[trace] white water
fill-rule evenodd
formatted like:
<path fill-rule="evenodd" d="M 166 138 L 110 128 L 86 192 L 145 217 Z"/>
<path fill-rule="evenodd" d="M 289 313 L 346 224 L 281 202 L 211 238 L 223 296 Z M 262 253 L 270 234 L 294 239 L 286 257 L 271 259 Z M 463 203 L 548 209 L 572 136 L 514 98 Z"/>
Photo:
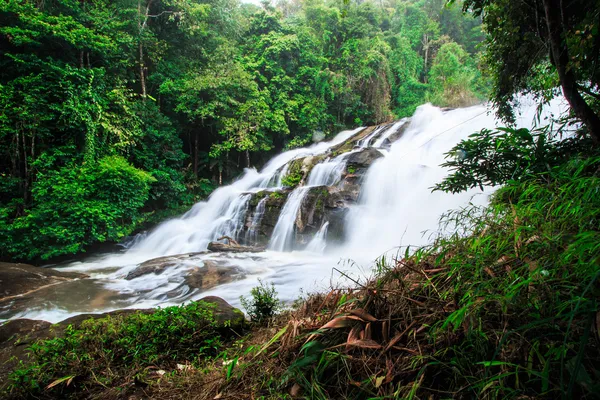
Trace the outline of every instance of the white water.
<path fill-rule="evenodd" d="M 383 133 L 380 138 L 379 138 L 374 142 L 373 147 L 378 148 L 382 147 L 382 146 L 387 138 L 388 139 L 391 135 L 395 133 L 407 123 L 408 120 L 409 119 L 405 118 L 397 122 Z"/>
<path fill-rule="evenodd" d="M 293 301 L 301 288 L 308 291 L 325 288 L 332 284 L 343 284 L 343 278 L 332 270 L 334 266 L 358 277 L 368 275 L 374 259 L 383 253 L 403 246 L 427 243 L 429 236 L 424 231 L 435 232 L 441 213 L 466 205 L 469 201 L 486 203 L 488 194 L 477 191 L 455 195 L 431 192 L 430 188 L 448 173 L 438 165 L 443 161 L 443 155 L 459 141 L 476 131 L 498 125 L 485 106 L 480 106 L 444 112 L 427 104 L 419 108 L 403 134 L 368 171 L 363 183 L 359 202 L 348 214 L 346 229 L 348 236 L 346 243 L 339 247 L 327 246 L 326 240 L 329 223 L 325 222 L 305 251 L 287 251 L 294 236 L 294 224 L 303 199 L 311 186 L 337 183 L 344 168 L 347 154 L 336 157 L 316 166 L 307 180 L 307 186 L 298 188 L 290 194 L 271 240 L 270 251 L 254 254 L 200 254 L 158 275 L 147 275 L 131 280 L 123 278 L 141 262 L 160 256 L 203 251 L 210 241 L 223 234 L 237 235 L 245 222 L 251 192 L 279 187 L 289 162 L 295 158 L 324 153 L 332 146 L 343 142 L 359 132 L 361 128 L 340 133 L 330 142 L 323 142 L 308 148 L 290 150 L 275 157 L 259 172 L 250 168 L 236 181 L 215 191 L 207 201 L 198 203 L 183 216 L 161 224 L 145 237 L 134 240 L 127 252 L 98 256 L 62 266 L 65 270 L 85 272 L 92 278 L 56 286 L 51 293 L 30 300 L 24 305 L 15 304 L 12 310 L 0 310 L 0 318 L 40 318 L 55 322 L 74 314 L 120 308 L 140 308 L 174 304 L 208 295 L 217 295 L 237 306 L 239 295 L 247 294 L 260 277 L 274 283 L 283 301 Z M 240 268 L 246 277 L 203 292 L 189 292 L 184 283 L 185 271 L 202 265 L 205 260 L 215 260 Z M 387 138 L 403 126 L 400 120 L 384 132 L 371 133 L 359 146 L 381 147 Z M 535 106 L 525 104 L 519 126 L 532 126 Z M 556 115 L 561 107 L 556 101 L 550 108 Z M 254 219 L 260 218 L 260 211 L 256 209 Z M 350 258 L 357 263 L 345 263 Z"/>
<path fill-rule="evenodd" d="M 260 226 L 263 217 L 266 209 L 266 203 L 268 199 L 267 197 L 263 197 L 258 203 L 249 228 L 246 236 L 245 240 L 247 244 L 255 244 L 257 240 L 258 234 L 258 230 Z"/>
<path fill-rule="evenodd" d="M 330 222 L 326 221 L 311 241 L 306 248 L 306 251 L 314 253 L 323 253 L 327 245 L 326 241 L 326 237 L 328 230 L 329 223 Z"/>
<path fill-rule="evenodd" d="M 303 186 L 295 189 L 289 196 L 282 210 L 277 223 L 275 226 L 268 249 L 276 251 L 283 251 L 293 248 L 293 243 L 292 242 L 295 232 L 295 223 L 299 210 L 306 195 L 309 191 L 311 187 L 309 186 Z"/>

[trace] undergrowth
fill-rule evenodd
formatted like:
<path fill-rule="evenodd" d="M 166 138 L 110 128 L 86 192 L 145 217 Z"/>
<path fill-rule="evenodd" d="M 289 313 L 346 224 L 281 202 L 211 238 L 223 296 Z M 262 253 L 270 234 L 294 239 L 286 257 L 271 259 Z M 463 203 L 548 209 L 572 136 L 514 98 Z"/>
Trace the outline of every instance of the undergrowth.
<path fill-rule="evenodd" d="M 69 324 L 63 333 L 54 338 L 40 341 L 30 345 L 30 359 L 20 364 L 10 375 L 9 396 L 17 398 L 23 397 L 62 398 L 72 396 L 80 397 L 96 390 L 102 390 L 129 380 L 142 380 L 149 366 L 172 366 L 177 362 L 196 362 L 201 357 L 215 357 L 223 346 L 219 325 L 213 315 L 214 304 L 203 302 L 194 302 L 187 305 L 159 309 L 152 313 L 137 312 L 127 315 L 119 315 L 87 320 L 76 328 Z"/>
<path fill-rule="evenodd" d="M 510 182 L 496 192 L 489 207 L 481 209 L 472 207 L 448 214 L 444 221 L 457 229 L 454 235 L 439 238 L 429 247 L 406 253 L 402 260 L 379 260 L 377 275 L 366 284 L 309 297 L 300 307 L 283 317 L 268 342 L 248 347 L 236 360 L 240 374 L 231 373 L 220 390 L 231 395 L 251 388 L 254 396 L 293 396 L 311 399 L 474 398 L 493 399 L 528 398 L 564 398 L 591 399 L 600 397 L 600 337 L 598 332 L 600 284 L 600 178 L 598 174 L 599 158 L 573 160 L 546 173 Z"/>

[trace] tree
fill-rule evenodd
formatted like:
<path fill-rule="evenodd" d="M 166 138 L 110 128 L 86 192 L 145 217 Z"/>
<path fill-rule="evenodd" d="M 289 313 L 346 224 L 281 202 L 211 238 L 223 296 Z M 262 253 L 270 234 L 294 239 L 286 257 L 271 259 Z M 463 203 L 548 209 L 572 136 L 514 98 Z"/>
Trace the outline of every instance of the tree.
<path fill-rule="evenodd" d="M 458 107 L 471 105 L 475 101 L 475 96 L 472 90 L 476 70 L 472 68 L 468 53 L 457 43 L 451 42 L 443 45 L 438 52 L 435 58 L 429 74 L 432 87 L 432 102 L 435 104 Z"/>
<path fill-rule="evenodd" d="M 599 98 L 600 85 L 600 35 L 599 31 L 600 1 L 562 0 L 542 0 L 522 1 L 500 0 L 466 0 L 463 8 L 481 16 L 488 34 L 486 60 L 490 67 L 494 81 L 492 98 L 503 118 L 510 120 L 514 119 L 513 107 L 518 93 L 531 92 L 546 100 L 554 95 L 551 84 L 540 88 L 534 83 L 544 81 L 539 75 L 557 73 L 559 84 L 574 113 L 585 125 L 596 145 L 600 144 L 600 120 L 597 102 Z"/>

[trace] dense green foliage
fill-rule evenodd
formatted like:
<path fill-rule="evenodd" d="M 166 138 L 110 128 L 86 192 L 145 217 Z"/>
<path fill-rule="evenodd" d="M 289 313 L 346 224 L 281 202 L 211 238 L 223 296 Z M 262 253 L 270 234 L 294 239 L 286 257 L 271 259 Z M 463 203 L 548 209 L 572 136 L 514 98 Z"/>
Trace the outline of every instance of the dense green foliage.
<path fill-rule="evenodd" d="M 600 14 L 600 2 L 596 0 L 545 0 L 523 1 L 501 0 L 464 0 L 464 8 L 482 17 L 487 37 L 484 59 L 492 80 L 491 98 L 497 107 L 500 115 L 509 121 L 515 118 L 514 105 L 518 104 L 520 94 L 533 93 L 542 104 L 560 94 L 560 87 L 573 112 L 584 124 L 598 146 L 600 142 L 600 107 L 598 102 L 600 86 L 600 27 L 598 18 Z"/>
<path fill-rule="evenodd" d="M 258 166 L 277 150 L 311 143 L 315 131 L 329 136 L 343 127 L 378 123 L 410 115 L 416 106 L 428 100 L 442 106 L 462 106 L 478 101 L 484 94 L 477 45 L 483 38 L 479 19 L 461 13 L 460 7 L 445 7 L 444 0 L 393 0 L 385 2 L 352 2 L 332 0 L 306 0 L 259 7 L 230 0 L 153 0 L 81 1 L 55 0 L 42 2 L 7 0 L 0 5 L 0 109 L 0 239 L 0 257 L 16 259 L 46 258 L 78 251 L 93 243 L 120 239 L 158 210 L 179 208 L 209 194 L 213 187 L 234 177 L 246 166 Z M 134 184 L 122 196 L 96 195 L 101 188 L 113 194 L 122 189 L 124 177 Z M 110 179 L 105 179 L 106 160 L 120 158 Z M 63 202 L 70 192 L 74 202 Z"/>
<path fill-rule="evenodd" d="M 469 139 L 461 141 L 446 156 L 447 161 L 441 165 L 449 168 L 452 174 L 436 185 L 435 189 L 455 193 L 476 187 L 502 185 L 509 181 L 527 179 L 532 175 L 540 177 L 547 177 L 554 167 L 562 165 L 571 158 L 583 158 L 594 155 L 594 147 L 591 139 L 574 136 L 561 139 L 562 130 L 552 130 L 552 126 L 546 126 L 531 131 L 527 129 L 501 128 L 494 130 L 484 129 L 471 135 Z"/>
<path fill-rule="evenodd" d="M 117 384 L 130 373 L 138 374 L 141 380 L 149 365 L 171 367 L 177 362 L 195 362 L 200 357 L 216 356 L 223 344 L 218 325 L 213 314 L 213 304 L 202 302 L 194 302 L 187 305 L 159 309 L 151 313 L 136 312 L 128 315 L 120 315 L 86 320 L 76 329 L 70 324 L 63 333 L 55 338 L 38 341 L 29 348 L 30 360 L 21 364 L 10 376 L 11 385 L 9 389 L 11 396 L 65 398 L 72 391 L 92 391 Z"/>

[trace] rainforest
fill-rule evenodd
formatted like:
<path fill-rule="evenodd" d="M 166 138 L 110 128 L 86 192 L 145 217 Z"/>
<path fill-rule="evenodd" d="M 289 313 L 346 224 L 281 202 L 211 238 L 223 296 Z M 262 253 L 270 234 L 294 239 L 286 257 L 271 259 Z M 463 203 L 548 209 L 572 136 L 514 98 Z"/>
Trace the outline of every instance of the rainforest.
<path fill-rule="evenodd" d="M 597 399 L 600 392 L 600 6 L 599 0 L 274 0 L 1 0 L 0 13 L 0 397 L 56 399 L 468 399 Z"/>

